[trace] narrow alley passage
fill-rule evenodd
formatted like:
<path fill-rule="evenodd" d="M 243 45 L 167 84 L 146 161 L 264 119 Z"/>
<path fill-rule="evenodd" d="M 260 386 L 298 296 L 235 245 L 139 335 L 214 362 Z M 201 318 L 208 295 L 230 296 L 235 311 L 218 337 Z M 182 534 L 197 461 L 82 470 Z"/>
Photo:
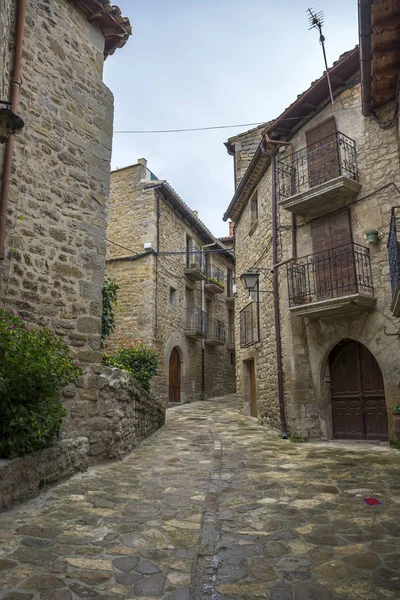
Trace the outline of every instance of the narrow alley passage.
<path fill-rule="evenodd" d="M 48 600 L 162 598 L 173 600 L 217 600 L 265 598 L 269 600 L 392 600 L 400 598 L 400 474 L 399 453 L 386 447 L 363 444 L 296 444 L 284 441 L 236 413 L 232 397 L 170 409 L 166 426 L 146 441 L 124 461 L 95 468 L 49 490 L 42 496 L 0 515 L 0 599 L 5 600 Z M 370 506 L 362 500 L 371 496 L 383 503 Z"/>

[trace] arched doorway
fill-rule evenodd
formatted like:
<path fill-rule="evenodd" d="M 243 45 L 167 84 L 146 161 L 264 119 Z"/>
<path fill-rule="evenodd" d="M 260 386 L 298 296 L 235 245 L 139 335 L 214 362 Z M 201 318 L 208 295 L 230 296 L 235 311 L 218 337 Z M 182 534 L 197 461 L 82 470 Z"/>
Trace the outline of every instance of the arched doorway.
<path fill-rule="evenodd" d="M 334 347 L 329 356 L 333 425 L 333 438 L 338 439 L 353 439 L 388 440 L 388 430 L 387 413 L 382 373 L 377 362 L 369 350 L 360 343 L 350 339 L 342 341 Z"/>
<path fill-rule="evenodd" d="M 180 403 L 180 396 L 181 374 L 181 365 L 180 356 L 177 348 L 175 346 L 171 352 L 169 363 L 169 403 Z"/>

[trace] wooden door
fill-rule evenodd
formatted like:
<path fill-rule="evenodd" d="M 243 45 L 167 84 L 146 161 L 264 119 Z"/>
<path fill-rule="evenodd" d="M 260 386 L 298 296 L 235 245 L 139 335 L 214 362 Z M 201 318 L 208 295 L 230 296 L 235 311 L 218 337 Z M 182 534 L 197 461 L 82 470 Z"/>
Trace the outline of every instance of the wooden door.
<path fill-rule="evenodd" d="M 251 416 L 256 417 L 258 416 L 257 398 L 256 391 L 255 367 L 254 360 L 249 360 L 247 364 L 248 364 L 249 375 L 250 393 L 250 412 Z"/>
<path fill-rule="evenodd" d="M 371 353 L 361 344 L 353 340 L 344 340 L 333 349 L 329 357 L 331 381 L 331 392 L 334 438 L 341 439 L 355 439 L 386 440 L 388 436 L 387 414 L 382 375 L 379 366 Z"/>
<path fill-rule="evenodd" d="M 317 300 L 339 297 L 352 294 L 357 292 L 355 265 L 349 214 L 348 210 L 344 210 L 316 219 L 312 221 L 312 240 L 313 246 L 312 269 L 312 286 Z"/>
<path fill-rule="evenodd" d="M 171 353 L 170 357 L 169 368 L 169 403 L 180 403 L 180 392 L 181 370 L 180 357 L 177 348 L 174 348 Z"/>
<path fill-rule="evenodd" d="M 333 117 L 307 131 L 306 130 L 307 158 L 308 182 L 310 188 L 320 184 L 340 176 L 339 146 L 335 119 Z"/>

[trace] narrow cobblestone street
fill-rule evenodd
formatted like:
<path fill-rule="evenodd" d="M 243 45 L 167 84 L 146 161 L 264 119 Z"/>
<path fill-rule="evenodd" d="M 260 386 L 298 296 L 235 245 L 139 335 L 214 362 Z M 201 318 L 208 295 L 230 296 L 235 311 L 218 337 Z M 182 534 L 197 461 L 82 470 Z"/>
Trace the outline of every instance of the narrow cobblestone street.
<path fill-rule="evenodd" d="M 0 515 L 0 596 L 2 600 L 48 600 L 162 598 L 173 600 L 216 600 L 266 598 L 270 600 L 390 600 L 400 598 L 400 453 L 382 446 L 333 443 L 296 444 L 278 439 L 254 422 L 237 415 L 231 398 L 171 408 L 164 428 L 146 441 L 124 461 L 97 467 L 45 492 L 42 496 Z M 376 496 L 383 505 L 369 507 L 362 498 Z"/>

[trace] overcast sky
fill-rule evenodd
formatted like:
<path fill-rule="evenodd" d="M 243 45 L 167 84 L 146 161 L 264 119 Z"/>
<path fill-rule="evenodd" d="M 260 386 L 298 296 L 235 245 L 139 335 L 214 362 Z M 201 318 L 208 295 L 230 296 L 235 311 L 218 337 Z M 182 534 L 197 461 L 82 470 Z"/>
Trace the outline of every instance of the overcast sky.
<path fill-rule="evenodd" d="M 130 18 L 134 33 L 125 47 L 106 60 L 105 81 L 115 95 L 115 131 L 145 129 L 171 129 L 262 122 L 276 117 L 325 70 L 316 30 L 308 31 L 307 0 L 116 0 L 124 15 Z M 200 132 L 125 135 L 114 133 L 112 168 L 120 168 L 132 164 L 142 157 L 148 159 L 148 167 L 161 179 L 166 179 L 190 207 L 199 211 L 199 216 L 216 236 L 227 235 L 228 225 L 221 219 L 233 195 L 233 158 L 228 155 L 223 142 L 249 127 Z M 357 45 L 357 0 L 315 0 L 314 9 L 324 11 L 326 44 L 329 66 L 343 53 Z"/>

